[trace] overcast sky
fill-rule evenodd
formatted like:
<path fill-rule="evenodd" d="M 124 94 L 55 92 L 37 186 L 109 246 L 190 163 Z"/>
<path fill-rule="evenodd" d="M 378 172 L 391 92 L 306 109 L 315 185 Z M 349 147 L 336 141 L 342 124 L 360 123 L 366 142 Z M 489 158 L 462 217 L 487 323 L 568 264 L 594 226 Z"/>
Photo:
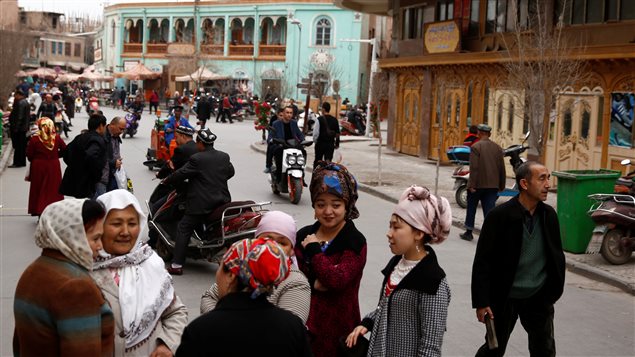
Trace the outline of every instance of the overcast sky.
<path fill-rule="evenodd" d="M 180 2 L 177 0 L 95 0 L 18 0 L 18 5 L 28 10 L 61 12 L 66 14 L 75 16 L 77 15 L 86 14 L 93 18 L 102 16 L 104 5 L 110 5 L 122 3 L 165 2 Z"/>

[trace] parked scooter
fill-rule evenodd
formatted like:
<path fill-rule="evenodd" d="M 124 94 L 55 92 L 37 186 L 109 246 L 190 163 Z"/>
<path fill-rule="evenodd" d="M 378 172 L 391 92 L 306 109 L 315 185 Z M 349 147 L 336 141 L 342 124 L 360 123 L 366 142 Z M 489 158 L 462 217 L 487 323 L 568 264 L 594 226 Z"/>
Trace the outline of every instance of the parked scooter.
<path fill-rule="evenodd" d="M 122 139 L 127 135 L 132 139 L 137 133 L 138 126 L 138 122 L 141 118 L 141 114 L 139 112 L 132 110 L 128 110 L 125 116 L 126 123 L 126 127 L 122 134 Z"/>
<path fill-rule="evenodd" d="M 271 202 L 237 201 L 228 203 L 217 208 L 210 214 L 202 225 L 196 228 L 188 244 L 187 257 L 195 259 L 206 259 L 211 262 L 219 262 L 224 251 L 237 241 L 254 236 L 255 230 L 262 216 L 267 211 L 265 207 Z M 147 202 L 150 244 L 165 261 L 171 261 L 175 245 L 178 224 L 184 212 L 178 192 L 169 186 L 159 184 L 156 188 Z"/>
<path fill-rule="evenodd" d="M 276 165 L 274 161 L 273 167 L 272 165 L 269 181 L 274 194 L 289 193 L 289 198 L 291 203 L 295 204 L 299 203 L 302 194 L 304 175 L 304 170 L 306 166 L 306 161 L 302 151 L 303 148 L 312 145 L 312 141 L 305 141 L 298 143 L 294 138 L 286 141 L 279 139 L 274 139 L 275 143 L 282 145 L 283 150 L 282 159 L 281 182 L 277 182 L 276 175 Z"/>
<path fill-rule="evenodd" d="M 89 114 L 90 115 L 99 112 L 100 109 L 99 108 L 98 98 L 94 96 L 91 96 L 87 104 L 87 111 Z"/>
<path fill-rule="evenodd" d="M 461 145 L 459 146 L 450 146 L 446 153 L 451 162 L 461 165 L 452 172 L 452 177 L 455 181 L 454 189 L 455 191 L 455 199 L 458 205 L 463 208 L 467 208 L 467 184 L 469 180 L 469 157 L 470 147 Z M 509 162 L 515 171 L 525 161 L 520 155 L 530 148 L 524 145 L 531 132 L 527 132 L 522 143 L 510 146 L 502 151 L 505 157 L 509 157 Z M 498 193 L 498 197 L 512 197 L 518 195 L 518 190 L 515 183 L 512 187 L 504 190 Z"/>

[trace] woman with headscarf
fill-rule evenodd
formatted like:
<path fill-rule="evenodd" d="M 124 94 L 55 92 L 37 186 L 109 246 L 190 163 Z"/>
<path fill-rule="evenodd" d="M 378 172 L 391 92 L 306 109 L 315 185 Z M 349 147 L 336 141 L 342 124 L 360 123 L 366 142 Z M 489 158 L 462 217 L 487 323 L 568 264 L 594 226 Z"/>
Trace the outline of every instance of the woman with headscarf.
<path fill-rule="evenodd" d="M 350 331 L 360 323 L 360 314 L 358 294 L 363 271 L 366 261 L 367 249 L 366 240 L 362 233 L 358 231 L 352 220 L 358 217 L 359 213 L 355 205 L 357 198 L 357 182 L 353 175 L 342 165 L 320 161 L 314 170 L 310 186 L 311 199 L 317 221 L 312 225 L 302 228 L 297 234 L 297 242 L 295 251 L 300 269 L 307 277 L 312 288 L 311 305 L 307 326 L 314 356 L 335 357 L 340 338 L 347 336 Z"/>
<path fill-rule="evenodd" d="M 267 300 L 276 306 L 289 311 L 302 319 L 305 324 L 308 318 L 311 296 L 311 291 L 307 280 L 303 273 L 298 269 L 297 264 L 293 258 L 296 239 L 296 225 L 292 216 L 280 211 L 269 211 L 263 215 L 256 229 L 255 236 L 271 239 L 278 243 L 288 257 L 292 257 L 292 265 L 288 276 L 268 295 Z M 214 283 L 204 294 L 201 300 L 201 314 L 205 313 L 214 309 L 219 299 L 218 288 L 218 284 Z"/>
<path fill-rule="evenodd" d="M 63 155 L 66 145 L 59 135 L 57 135 L 54 122 L 50 119 L 46 117 L 42 117 L 37 121 L 38 133 L 31 137 L 27 146 L 26 155 L 30 162 L 30 167 L 28 177 L 30 185 L 28 208 L 28 213 L 34 216 L 40 216 L 45 207 L 54 202 L 60 201 L 64 199 L 63 195 L 59 193 L 59 189 L 62 178 L 59 158 Z"/>
<path fill-rule="evenodd" d="M 358 345 L 360 336 L 372 330 L 366 356 L 441 356 L 441 352 L 451 294 L 444 271 L 439 265 L 435 252 L 428 244 L 439 244 L 448 237 L 452 218 L 449 202 L 443 197 L 433 196 L 426 187 L 410 186 L 402 195 L 391 217 L 387 236 L 391 251 L 395 255 L 382 271 L 384 278 L 377 308 L 366 316 L 359 325 L 349 334 L 346 343 L 349 348 Z"/>
<path fill-rule="evenodd" d="M 187 323 L 187 309 L 175 293 L 171 277 L 166 271 L 162 260 L 140 235 L 144 230 L 146 223 L 146 218 L 137 199 L 128 190 L 118 189 L 101 195 L 98 199 L 105 206 L 107 213 L 104 223 L 103 252 L 94 262 L 92 275 L 113 310 L 115 322 L 115 356 L 172 356 L 179 345 L 182 332 Z"/>
<path fill-rule="evenodd" d="M 17 356 L 56 356 L 61 354 L 71 356 L 112 356 L 114 344 L 114 322 L 112 312 L 89 273 L 92 268 L 93 258 L 102 247 L 101 238 L 105 213 L 104 207 L 96 201 L 80 199 L 68 199 L 50 204 L 43 212 L 35 232 L 36 245 L 43 249 L 42 254 L 25 270 L 17 284 L 14 302 L 15 327 L 13 341 L 13 353 Z"/>
<path fill-rule="evenodd" d="M 219 300 L 215 309 L 204 314 L 193 321 L 184 331 L 177 356 L 283 356 L 295 357 L 311 355 L 304 325 L 299 317 L 288 311 L 273 305 L 266 298 L 287 277 L 291 263 L 281 247 L 274 241 L 263 237 L 252 240 L 246 239 L 234 243 L 225 254 L 216 274 Z"/>

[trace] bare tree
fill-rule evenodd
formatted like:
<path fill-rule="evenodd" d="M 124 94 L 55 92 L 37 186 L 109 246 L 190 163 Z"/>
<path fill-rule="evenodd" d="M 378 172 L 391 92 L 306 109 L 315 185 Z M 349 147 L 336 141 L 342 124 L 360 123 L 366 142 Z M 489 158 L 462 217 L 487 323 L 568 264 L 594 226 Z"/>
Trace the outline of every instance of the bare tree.
<path fill-rule="evenodd" d="M 311 61 L 305 68 L 306 75 L 308 78 L 308 73 L 313 73 L 313 83 L 315 84 L 312 88 L 312 93 L 318 100 L 318 108 L 321 107 L 325 97 L 329 94 L 329 92 L 332 87 L 333 81 L 337 80 L 339 81 L 343 75 L 343 69 L 335 64 L 334 62 L 329 62 L 325 64 L 318 64 Z"/>
<path fill-rule="evenodd" d="M 506 85 L 514 89 L 520 103 L 524 103 L 524 111 L 523 115 L 527 116 L 532 134 L 529 139 L 532 154 L 537 156 L 544 161 L 549 127 L 549 110 L 559 94 L 558 88 L 572 87 L 588 78 L 589 73 L 586 69 L 586 63 L 575 54 L 583 48 L 563 32 L 562 21 L 565 9 L 569 8 L 571 0 L 563 0 L 562 11 L 555 26 L 551 26 L 551 13 L 548 6 L 550 1 L 536 1 L 527 6 L 527 23 L 514 22 L 514 30 L 509 38 L 502 36 L 503 44 L 508 50 L 505 55 L 508 59 L 503 65 L 506 76 Z M 512 13 L 522 13 L 526 10 L 518 11 L 518 0 L 512 0 L 508 10 Z"/>
<path fill-rule="evenodd" d="M 30 46 L 33 38 L 24 32 L 19 32 L 4 30 L 0 30 L 0 47 L 2 50 L 2 54 L 0 57 L 0 73 L 4 74 L 6 80 L 0 81 L 0 107 L 4 108 L 9 97 L 14 90 L 17 83 L 16 77 L 13 77 L 15 73 L 20 70 L 23 59 L 28 46 Z"/>
<path fill-rule="evenodd" d="M 370 103 L 367 105 L 371 105 L 371 115 L 368 125 L 370 125 L 375 137 L 378 138 L 379 144 L 378 142 L 377 158 L 378 162 L 377 171 L 377 178 L 378 186 L 381 186 L 382 182 L 382 149 L 383 141 L 381 133 L 381 114 L 388 100 L 389 90 L 389 78 L 386 72 L 377 72 L 373 74 L 373 87 L 369 89 L 372 90 L 373 97 L 377 103 Z"/>

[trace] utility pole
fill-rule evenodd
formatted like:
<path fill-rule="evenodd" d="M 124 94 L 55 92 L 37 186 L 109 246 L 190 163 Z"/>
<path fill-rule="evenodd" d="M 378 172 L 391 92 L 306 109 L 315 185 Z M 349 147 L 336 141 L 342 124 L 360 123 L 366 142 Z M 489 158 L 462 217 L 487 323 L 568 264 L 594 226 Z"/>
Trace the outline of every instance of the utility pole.
<path fill-rule="evenodd" d="M 374 100 L 373 87 L 373 79 L 374 75 L 377 71 L 378 64 L 376 52 L 375 50 L 376 46 L 376 37 L 371 39 L 340 39 L 341 42 L 354 42 L 370 44 L 371 46 L 371 71 L 369 77 L 368 97 L 368 101 L 366 109 L 367 114 L 366 119 L 366 131 L 365 135 L 370 137 L 370 132 L 371 108 L 371 104 Z M 378 127 L 379 136 L 381 134 L 381 130 L 380 132 Z M 380 113 L 377 114 L 380 115 Z"/>

